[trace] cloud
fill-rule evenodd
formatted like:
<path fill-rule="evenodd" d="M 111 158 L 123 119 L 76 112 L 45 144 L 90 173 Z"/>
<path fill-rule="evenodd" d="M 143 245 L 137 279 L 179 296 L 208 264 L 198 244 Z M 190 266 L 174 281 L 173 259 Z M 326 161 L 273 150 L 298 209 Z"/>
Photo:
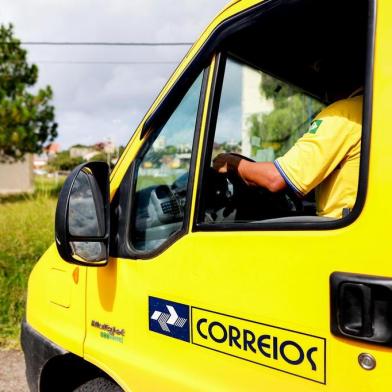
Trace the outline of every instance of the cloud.
<path fill-rule="evenodd" d="M 125 144 L 176 66 L 187 51 L 186 47 L 44 47 L 28 46 L 29 60 L 38 64 L 40 71 L 39 86 L 50 84 L 54 91 L 54 103 L 56 107 L 56 119 L 59 124 L 59 142 L 64 149 L 75 143 L 94 143 L 110 136 L 118 143 Z M 14 22 L 17 37 L 24 41 L 176 41 L 193 42 L 217 12 L 226 4 L 227 0 L 165 0 L 135 0 L 131 2 L 123 0 L 78 0 L 2 0 L 2 23 Z M 54 64 L 63 61 L 99 61 L 103 62 L 170 61 L 176 64 Z"/>

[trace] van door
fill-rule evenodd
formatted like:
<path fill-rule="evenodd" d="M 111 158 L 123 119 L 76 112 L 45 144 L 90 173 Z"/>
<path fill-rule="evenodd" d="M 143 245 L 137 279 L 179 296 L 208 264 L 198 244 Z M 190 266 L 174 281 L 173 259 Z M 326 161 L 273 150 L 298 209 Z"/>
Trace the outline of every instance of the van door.
<path fill-rule="evenodd" d="M 193 76 L 177 103 L 169 110 L 162 111 L 165 120 L 153 122 L 146 137 L 139 143 L 134 140 L 135 157 L 112 202 L 114 229 L 118 234 L 114 247 L 118 251 L 105 268 L 88 270 L 85 357 L 102 368 L 127 390 L 166 391 L 250 391 L 262 390 L 323 391 L 385 391 L 390 389 L 390 349 L 368 339 L 363 334 L 366 317 L 356 317 L 356 311 L 339 318 L 341 327 L 348 327 L 346 335 L 337 336 L 331 333 L 330 302 L 336 296 L 360 311 L 365 305 L 370 292 L 384 292 L 377 278 L 370 283 L 362 274 L 389 276 L 390 270 L 386 263 L 374 264 L 374 250 L 379 239 L 375 203 L 378 194 L 370 195 L 363 210 L 367 185 L 370 120 L 372 96 L 370 71 L 366 80 L 361 166 L 357 208 L 346 219 L 331 221 L 317 220 L 313 195 L 299 202 L 290 192 L 275 197 L 263 192 L 255 194 L 229 178 L 218 177 L 211 167 L 213 157 L 220 152 L 236 152 L 261 160 L 270 160 L 289 149 L 317 112 L 326 104 L 314 88 L 309 95 L 290 91 L 291 84 L 282 85 L 283 78 L 270 79 L 272 72 L 264 75 L 256 57 L 246 59 L 225 49 L 212 64 L 209 72 Z M 286 135 L 271 131 L 276 108 L 293 116 L 294 125 Z M 275 101 L 259 92 L 268 89 L 286 94 Z M 336 275 L 348 290 L 335 287 L 334 272 L 344 272 Z M 246 48 L 245 41 L 232 37 L 238 49 Z M 308 6 L 311 2 L 288 2 Z M 346 273 L 356 273 L 355 279 Z"/>
<path fill-rule="evenodd" d="M 264 161 L 273 160 L 290 149 L 290 143 L 309 128 L 313 114 L 308 116 L 308 110 L 318 112 L 324 104 L 300 91 L 290 91 L 292 86 L 228 55 L 221 56 L 215 91 L 221 91 L 215 103 L 204 147 L 197 212 L 192 238 L 199 245 L 193 249 L 193 257 L 197 261 L 192 287 L 196 292 L 191 308 L 192 343 L 200 349 L 194 352 L 193 359 L 198 364 L 209 363 L 203 370 L 203 376 L 209 375 L 211 385 L 219 384 L 216 390 L 327 391 L 387 391 L 392 387 L 388 375 L 391 358 L 390 341 L 391 321 L 391 272 L 389 263 L 384 261 L 390 247 L 383 244 L 384 220 L 377 212 L 382 204 L 387 217 L 390 209 L 378 199 L 377 172 L 372 173 L 366 205 L 358 217 L 354 211 L 346 219 L 324 220 L 315 215 L 314 194 L 297 201 L 291 193 L 276 195 L 257 189 L 251 189 L 229 173 L 222 182 L 212 169 L 213 157 L 222 152 L 240 153 Z M 363 187 L 367 180 L 368 141 L 370 92 L 368 87 L 365 92 L 360 183 L 356 207 L 364 201 Z M 290 128 L 281 127 L 288 135 L 272 131 L 279 116 L 290 119 Z M 382 137 L 371 146 L 378 151 L 382 144 L 390 144 Z M 281 95 L 272 100 L 267 91 L 272 91 Z M 217 194 L 229 196 L 220 200 L 216 198 Z M 379 161 L 372 155 L 371 162 Z M 377 128 L 373 126 L 372 132 L 377 133 Z"/>

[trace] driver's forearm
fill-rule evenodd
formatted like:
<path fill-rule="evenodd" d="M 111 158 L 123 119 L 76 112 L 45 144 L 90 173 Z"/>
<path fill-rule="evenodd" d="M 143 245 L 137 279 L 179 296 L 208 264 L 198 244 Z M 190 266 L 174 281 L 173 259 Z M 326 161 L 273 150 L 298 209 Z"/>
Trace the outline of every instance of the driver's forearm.
<path fill-rule="evenodd" d="M 283 190 L 287 185 L 285 181 L 273 163 L 269 162 L 252 162 L 242 159 L 238 166 L 238 172 L 241 177 L 248 183 L 266 188 L 272 192 L 277 192 Z"/>

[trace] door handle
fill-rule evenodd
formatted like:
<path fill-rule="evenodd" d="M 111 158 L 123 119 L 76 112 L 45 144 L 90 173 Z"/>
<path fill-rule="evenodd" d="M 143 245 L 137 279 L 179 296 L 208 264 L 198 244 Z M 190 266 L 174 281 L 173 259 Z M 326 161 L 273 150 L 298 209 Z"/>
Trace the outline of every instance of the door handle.
<path fill-rule="evenodd" d="M 350 335 L 369 337 L 373 335 L 372 316 L 372 291 L 370 287 L 361 283 L 348 283 L 346 282 L 341 284 L 339 291 L 339 313 L 338 311 L 339 324 L 344 332 Z"/>
<path fill-rule="evenodd" d="M 334 272 L 330 278 L 331 318 L 331 332 L 335 335 L 369 342 L 388 346 L 392 346 L 392 279 L 383 277 L 336 272 Z"/>

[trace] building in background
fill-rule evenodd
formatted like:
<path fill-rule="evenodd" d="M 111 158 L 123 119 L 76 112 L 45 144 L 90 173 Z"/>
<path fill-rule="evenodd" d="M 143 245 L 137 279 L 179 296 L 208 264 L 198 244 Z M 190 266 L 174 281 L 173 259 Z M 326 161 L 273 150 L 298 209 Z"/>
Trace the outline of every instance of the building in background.
<path fill-rule="evenodd" d="M 0 195 L 4 195 L 24 193 L 30 193 L 34 191 L 33 172 L 33 154 L 27 154 L 24 158 L 24 160 L 13 163 L 0 163 Z"/>
<path fill-rule="evenodd" d="M 274 108 L 273 101 L 268 99 L 260 93 L 260 88 L 262 80 L 262 73 L 244 65 L 242 68 L 242 84 L 241 107 L 242 118 L 241 121 L 241 154 L 250 157 L 252 156 L 252 145 L 256 147 L 258 155 L 262 154 L 259 138 L 251 137 L 249 127 L 249 117 L 255 114 L 269 114 Z M 261 159 L 255 156 L 256 160 L 270 160 L 268 159 Z"/>
<path fill-rule="evenodd" d="M 70 148 L 69 151 L 70 158 L 78 158 L 89 159 L 89 158 L 97 153 L 97 151 L 94 146 L 75 145 Z"/>
<path fill-rule="evenodd" d="M 44 147 L 44 148 L 41 154 L 34 154 L 33 159 L 33 168 L 34 174 L 40 175 L 44 175 L 48 173 L 47 168 L 48 163 L 50 159 L 56 156 L 60 151 L 60 144 L 56 143 L 52 143 Z"/>

